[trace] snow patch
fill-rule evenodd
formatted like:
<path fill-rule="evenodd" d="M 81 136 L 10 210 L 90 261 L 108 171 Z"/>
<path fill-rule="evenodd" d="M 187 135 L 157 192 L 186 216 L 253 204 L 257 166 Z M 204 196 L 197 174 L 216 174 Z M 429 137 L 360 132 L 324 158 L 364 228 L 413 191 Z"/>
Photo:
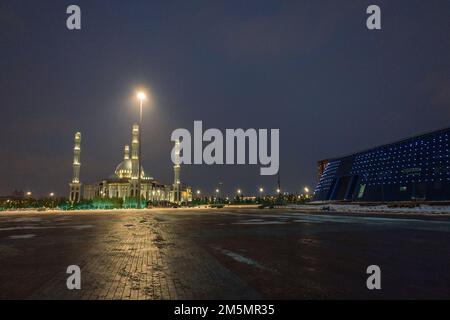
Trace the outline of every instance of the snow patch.
<path fill-rule="evenodd" d="M 259 269 L 266 271 L 275 272 L 275 271 L 262 265 L 256 261 L 246 257 L 234 252 L 224 249 L 217 247 L 213 247 L 217 250 L 236 261 L 242 263 L 253 266 Z"/>
<path fill-rule="evenodd" d="M 93 227 L 93 225 L 58 225 L 45 227 L 43 226 L 36 226 L 28 225 L 30 226 L 10 227 L 0 228 L 0 231 L 7 231 L 28 230 L 34 230 L 49 229 L 70 228 L 78 230 L 88 229 Z"/>
<path fill-rule="evenodd" d="M 21 235 L 14 235 L 7 237 L 10 239 L 27 239 L 32 238 L 36 236 L 35 234 L 25 234 Z"/>
<path fill-rule="evenodd" d="M 246 220 L 238 222 L 233 223 L 231 224 L 242 225 L 263 225 L 280 224 L 284 224 L 287 222 L 283 221 L 264 220 L 260 219 L 249 219 L 251 220 Z"/>
<path fill-rule="evenodd" d="M 74 226 L 71 228 L 75 229 L 79 230 L 92 228 L 94 226 L 92 225 L 78 225 Z"/>
<path fill-rule="evenodd" d="M 13 219 L 13 222 L 38 222 L 43 220 L 41 218 L 29 217 L 23 217 L 19 218 Z"/>
<path fill-rule="evenodd" d="M 329 204 L 325 205 L 290 205 L 286 208 L 296 209 L 300 209 L 311 210 L 317 212 L 325 212 L 329 211 L 333 212 L 342 212 L 349 213 L 347 212 L 362 213 L 412 213 L 435 214 L 450 214 L 450 206 L 446 205 L 434 205 L 434 206 L 422 204 L 416 207 L 411 208 L 405 207 L 389 207 L 386 205 L 364 206 L 357 204 Z"/>

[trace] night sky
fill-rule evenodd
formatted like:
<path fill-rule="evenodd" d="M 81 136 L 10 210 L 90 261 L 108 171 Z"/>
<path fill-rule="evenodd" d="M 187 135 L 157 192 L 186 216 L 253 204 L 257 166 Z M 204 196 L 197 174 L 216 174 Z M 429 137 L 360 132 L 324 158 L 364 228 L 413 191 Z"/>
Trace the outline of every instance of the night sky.
<path fill-rule="evenodd" d="M 123 156 L 123 146 L 130 143 L 132 125 L 139 115 L 134 89 L 144 86 L 152 93 L 152 103 L 145 106 L 143 132 L 143 165 L 147 172 L 165 183 L 173 182 L 170 134 L 175 128 L 186 128 L 193 131 L 193 120 L 202 120 L 204 128 L 280 128 L 280 169 L 282 189 L 296 193 L 306 185 L 314 187 L 316 180 L 316 161 L 357 151 L 448 126 L 450 121 L 450 1 L 348 1 L 111 1 L 45 1 L 1 0 L 0 5 L 0 138 L 1 147 L 0 195 L 10 194 L 14 189 L 31 190 L 36 194 L 46 195 L 51 191 L 66 196 L 72 172 L 73 134 L 82 131 L 81 182 L 91 183 L 111 175 Z M 182 180 L 205 193 L 212 192 L 219 185 L 230 194 L 239 187 L 245 194 L 256 193 L 260 185 L 271 191 L 276 188 L 276 176 L 260 177 L 259 166 L 191 166 L 182 167 Z M 66 7 L 71 4 L 80 5 L 82 13 L 82 31 L 69 31 L 66 27 Z M 380 5 L 382 12 L 382 30 L 370 31 L 366 28 L 366 7 L 371 4 Z"/>

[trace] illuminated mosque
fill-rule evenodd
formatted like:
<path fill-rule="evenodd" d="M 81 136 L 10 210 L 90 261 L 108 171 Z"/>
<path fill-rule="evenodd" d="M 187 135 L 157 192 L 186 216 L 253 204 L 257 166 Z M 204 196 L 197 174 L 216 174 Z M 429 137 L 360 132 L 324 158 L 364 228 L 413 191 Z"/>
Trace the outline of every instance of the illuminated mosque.
<path fill-rule="evenodd" d="M 181 183 L 180 178 L 180 165 L 174 165 L 174 181 L 172 185 L 166 185 L 161 183 L 148 174 L 141 165 L 140 175 L 141 179 L 139 179 L 139 125 L 135 124 L 132 129 L 132 136 L 131 153 L 128 145 L 125 145 L 123 159 L 116 167 L 114 174 L 107 178 L 95 183 L 82 185 L 80 178 L 80 174 L 81 132 L 75 133 L 74 147 L 73 170 L 73 175 L 71 183 L 69 183 L 70 189 L 69 199 L 72 204 L 84 200 L 92 200 L 98 198 L 118 198 L 124 201 L 128 198 L 138 198 L 140 189 L 141 198 L 148 202 L 160 204 L 179 204 L 192 201 L 192 192 L 191 188 Z M 175 142 L 175 156 L 179 156 L 179 142 Z"/>

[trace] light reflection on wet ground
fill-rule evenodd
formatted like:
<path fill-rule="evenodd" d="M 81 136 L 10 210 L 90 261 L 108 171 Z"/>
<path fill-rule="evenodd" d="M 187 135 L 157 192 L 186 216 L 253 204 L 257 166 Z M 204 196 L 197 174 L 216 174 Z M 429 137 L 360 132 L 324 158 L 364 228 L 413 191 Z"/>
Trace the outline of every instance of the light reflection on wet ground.
<path fill-rule="evenodd" d="M 242 299 L 265 298 L 295 299 L 360 298 L 448 298 L 450 294 L 450 219 L 445 217 L 434 218 L 415 216 L 363 216 L 324 214 L 310 214 L 289 210 L 226 209 L 189 209 L 127 211 L 117 210 L 107 213 L 70 213 L 0 214 L 0 298 L 87 299 Z M 72 264 L 80 265 L 82 272 L 82 291 L 70 291 L 66 289 L 66 267 Z M 382 272 L 382 290 L 375 292 L 366 289 L 366 267 L 372 264 L 380 265 Z"/>

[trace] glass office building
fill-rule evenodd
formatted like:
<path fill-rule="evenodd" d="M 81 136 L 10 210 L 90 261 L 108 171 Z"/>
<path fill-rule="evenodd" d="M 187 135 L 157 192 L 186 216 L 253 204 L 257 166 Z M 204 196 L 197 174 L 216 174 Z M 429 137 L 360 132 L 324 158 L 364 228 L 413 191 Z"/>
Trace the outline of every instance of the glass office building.
<path fill-rule="evenodd" d="M 318 161 L 318 167 L 320 178 L 314 192 L 313 200 L 318 201 L 358 201 L 362 202 L 393 201 L 443 201 L 450 200 L 450 187 L 449 140 L 450 128 L 402 140 L 397 142 L 339 158 Z"/>

